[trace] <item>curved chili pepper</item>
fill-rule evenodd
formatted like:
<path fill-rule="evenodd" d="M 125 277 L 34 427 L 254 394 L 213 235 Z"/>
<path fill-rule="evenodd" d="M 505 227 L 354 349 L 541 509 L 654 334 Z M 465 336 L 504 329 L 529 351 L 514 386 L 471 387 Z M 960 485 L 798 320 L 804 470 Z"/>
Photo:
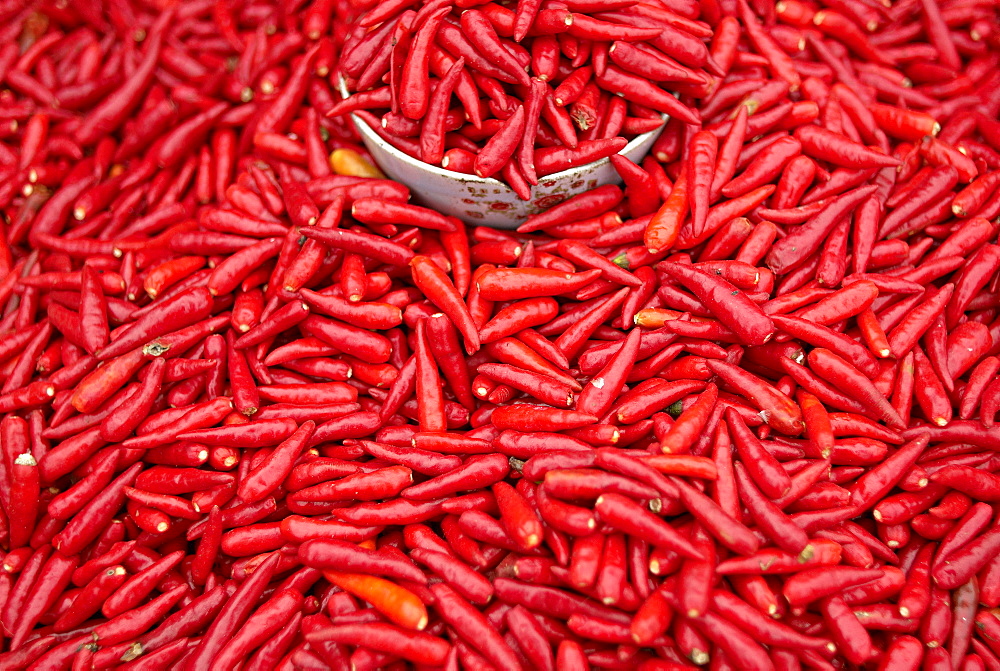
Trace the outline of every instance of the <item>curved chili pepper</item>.
<path fill-rule="evenodd" d="M 772 321 L 756 304 L 746 298 L 745 294 L 723 278 L 709 274 L 696 268 L 673 263 L 664 262 L 658 266 L 680 282 L 698 296 L 718 319 L 735 332 L 745 342 L 750 345 L 760 345 L 766 343 L 775 331 Z"/>
<path fill-rule="evenodd" d="M 141 97 L 152 83 L 162 45 L 163 32 L 157 31 L 150 36 L 142 61 L 123 86 L 117 89 L 114 95 L 107 98 L 96 108 L 91 111 L 78 131 L 78 140 L 85 145 L 92 144 L 116 129 L 124 122 L 133 108 L 141 101 Z"/>
<path fill-rule="evenodd" d="M 498 171 L 511 159 L 519 144 L 524 130 L 526 116 L 524 106 L 520 104 L 514 112 L 484 146 L 477 156 L 475 164 L 476 174 L 481 177 L 490 177 Z"/>
<path fill-rule="evenodd" d="M 613 94 L 622 96 L 627 100 L 643 105 L 677 118 L 687 123 L 694 124 L 700 121 L 698 113 L 681 103 L 673 96 L 662 91 L 648 80 L 628 73 L 610 64 L 604 72 L 596 75 L 595 80 L 602 88 Z"/>
<path fill-rule="evenodd" d="M 893 428 L 903 428 L 904 426 L 898 415 L 885 398 L 869 380 L 846 361 L 824 348 L 817 348 L 808 355 L 809 364 L 830 383 L 846 393 L 850 393 L 867 408 L 868 412 L 885 421 Z"/>
<path fill-rule="evenodd" d="M 816 251 L 838 222 L 877 190 L 875 186 L 867 186 L 849 192 L 828 203 L 804 225 L 786 237 L 774 244 L 767 257 L 768 266 L 776 273 L 783 273 L 798 265 Z"/>
<path fill-rule="evenodd" d="M 954 284 L 946 284 L 921 302 L 921 305 L 912 311 L 897 325 L 887 335 L 890 347 L 894 355 L 903 356 L 910 351 L 917 341 L 929 328 L 938 315 L 942 314 L 954 291 Z"/>
<path fill-rule="evenodd" d="M 539 177 L 546 176 L 599 160 L 620 152 L 628 143 L 622 136 L 604 139 L 581 139 L 574 148 L 560 146 L 540 148 L 535 151 L 535 166 Z"/>
<path fill-rule="evenodd" d="M 735 388 L 765 413 L 765 421 L 772 427 L 789 435 L 798 435 L 803 427 L 801 413 L 798 407 L 788 396 L 754 376 L 741 370 L 732 364 L 711 360 L 706 363 L 710 369 L 727 383 Z"/>
<path fill-rule="evenodd" d="M 471 355 L 479 349 L 480 344 L 478 331 L 464 302 L 452 283 L 434 261 L 424 256 L 416 256 L 409 262 L 415 284 L 439 307 L 445 312 L 463 335 L 467 353 Z"/>
<path fill-rule="evenodd" d="M 443 619 L 451 625 L 467 643 L 476 648 L 494 664 L 501 668 L 520 669 L 521 665 L 513 652 L 496 630 L 490 626 L 483 615 L 453 590 L 443 583 L 438 583 L 431 586 L 431 590 L 436 598 L 435 609 Z"/>
<path fill-rule="evenodd" d="M 587 191 L 558 204 L 541 213 L 529 217 L 527 221 L 518 228 L 519 232 L 525 233 L 532 232 L 598 215 L 612 209 L 620 203 L 623 197 L 621 189 L 614 185 L 605 185 Z"/>

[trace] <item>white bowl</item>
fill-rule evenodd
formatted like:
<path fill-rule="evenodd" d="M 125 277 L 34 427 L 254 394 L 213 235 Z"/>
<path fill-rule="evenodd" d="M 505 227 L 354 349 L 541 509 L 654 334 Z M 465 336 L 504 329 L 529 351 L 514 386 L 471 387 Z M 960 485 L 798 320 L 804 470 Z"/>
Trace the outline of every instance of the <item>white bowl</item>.
<path fill-rule="evenodd" d="M 415 201 L 448 215 L 454 216 L 472 225 L 481 225 L 505 229 L 515 229 L 530 215 L 538 213 L 570 197 L 605 184 L 620 183 L 621 179 L 607 158 L 539 178 L 539 184 L 531 188 L 531 199 L 525 202 L 508 186 L 499 180 L 451 171 L 422 162 L 400 151 L 377 135 L 362 119 L 352 114 L 352 118 L 364 144 L 385 175 L 409 187 Z M 635 137 L 619 153 L 638 164 L 648 154 L 669 118 L 664 114 L 664 124 L 655 130 Z M 342 79 L 339 93 L 346 98 L 349 94 Z"/>

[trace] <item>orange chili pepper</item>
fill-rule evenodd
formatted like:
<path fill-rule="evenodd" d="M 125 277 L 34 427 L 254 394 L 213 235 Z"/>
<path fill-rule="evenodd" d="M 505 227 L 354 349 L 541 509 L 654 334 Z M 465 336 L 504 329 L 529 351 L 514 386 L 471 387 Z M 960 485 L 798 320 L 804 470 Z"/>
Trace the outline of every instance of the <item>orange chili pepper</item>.
<path fill-rule="evenodd" d="M 370 603 L 373 607 L 395 623 L 411 629 L 422 630 L 426 627 L 428 620 L 426 607 L 414 593 L 392 582 L 378 577 L 361 574 L 324 571 L 323 575 L 328 581 L 347 592 Z"/>

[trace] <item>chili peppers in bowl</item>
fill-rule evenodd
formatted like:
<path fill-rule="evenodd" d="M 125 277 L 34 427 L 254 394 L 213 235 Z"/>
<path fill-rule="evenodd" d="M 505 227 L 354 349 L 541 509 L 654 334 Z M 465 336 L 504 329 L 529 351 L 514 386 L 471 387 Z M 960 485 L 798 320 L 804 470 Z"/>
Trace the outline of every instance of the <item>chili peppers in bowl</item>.
<path fill-rule="evenodd" d="M 426 180 L 432 193 L 422 195 L 436 206 L 462 211 L 455 201 L 485 195 L 494 201 L 481 204 L 476 211 L 489 212 L 492 207 L 513 215 L 536 212 L 559 195 L 606 183 L 615 175 L 603 159 L 620 152 L 638 164 L 644 156 L 666 114 L 692 124 L 699 119 L 690 102 L 711 92 L 716 82 L 706 43 L 712 29 L 684 8 L 650 7 L 648 11 L 624 3 L 522 8 L 516 12 L 494 3 L 471 6 L 431 3 L 389 3 L 361 15 L 347 43 L 341 67 L 343 100 L 326 113 L 330 115 L 353 113 L 363 138 L 389 173 L 412 185 Z M 463 174 L 448 196 L 434 197 L 448 172 Z M 498 191 L 493 176 L 502 179 L 509 188 Z M 527 209 L 516 205 L 515 197 L 535 204 Z M 424 164 L 445 169 L 416 172 Z M 683 92 L 684 103 L 672 93 Z"/>
<path fill-rule="evenodd" d="M 879 3 L 587 2 L 500 7 L 516 16 L 666 17 L 695 31 L 703 20 L 718 86 L 698 107 L 701 124 L 671 120 L 641 163 L 609 157 L 623 184 L 586 189 L 505 231 L 475 226 L 411 201 L 411 190 L 378 172 L 344 118 L 325 118 L 352 19 L 396 13 L 401 3 L 185 3 L 166 6 L 117 1 L 0 8 L 0 210 L 0 668 L 280 669 L 449 668 L 991 669 L 1000 668 L 997 413 L 1000 408 L 1000 157 L 996 7 L 960 0 Z M 484 26 L 475 14 L 454 25 L 471 32 Z M 444 7 L 426 4 L 428 22 Z"/>
<path fill-rule="evenodd" d="M 411 187 L 421 202 L 438 211 L 461 219 L 467 223 L 508 229 L 515 228 L 528 217 L 541 212 L 562 200 L 597 186 L 619 182 L 621 178 L 606 157 L 548 175 L 522 193 L 528 197 L 524 198 L 499 180 L 437 167 L 406 154 L 372 130 L 364 120 L 354 117 L 354 123 L 362 142 L 377 164 L 389 177 Z M 636 136 L 621 148 L 619 154 L 633 162 L 640 162 L 652 147 L 662 128 L 662 124 L 654 130 Z"/>

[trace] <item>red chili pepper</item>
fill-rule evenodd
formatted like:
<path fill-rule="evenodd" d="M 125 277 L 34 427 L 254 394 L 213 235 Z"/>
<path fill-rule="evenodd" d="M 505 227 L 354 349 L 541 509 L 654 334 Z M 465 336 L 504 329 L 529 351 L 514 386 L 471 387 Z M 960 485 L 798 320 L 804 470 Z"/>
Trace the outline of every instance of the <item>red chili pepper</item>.
<path fill-rule="evenodd" d="M 728 384 L 735 388 L 765 414 L 764 419 L 768 425 L 788 435 L 798 435 L 803 428 L 801 412 L 796 404 L 785 394 L 753 375 L 745 372 L 733 365 L 719 361 L 707 361 L 708 367 Z"/>
<path fill-rule="evenodd" d="M 518 106 L 514 112 L 484 146 L 476 158 L 475 169 L 477 175 L 481 177 L 490 177 L 498 171 L 510 160 L 517 148 L 525 128 L 525 110 L 523 106 Z"/>
<path fill-rule="evenodd" d="M 692 216 L 691 223 L 693 234 L 697 236 L 703 232 L 707 219 L 712 179 L 711 176 L 716 162 L 718 146 L 717 140 L 713 134 L 706 131 L 700 131 L 692 137 L 688 150 L 687 165 L 687 181 L 690 191 L 690 208 Z"/>
<path fill-rule="evenodd" d="M 745 342 L 750 345 L 760 345 L 766 343 L 774 333 L 774 326 L 770 319 L 738 289 L 726 280 L 695 268 L 677 264 L 664 262 L 658 266 L 693 292 L 717 318 L 736 333 Z"/>
<path fill-rule="evenodd" d="M 460 295 L 448 278 L 430 258 L 422 256 L 416 256 L 410 262 L 412 272 L 415 284 L 426 294 L 430 295 L 432 301 L 445 312 L 463 335 L 465 341 L 467 353 L 471 355 L 479 349 L 479 335 L 466 306 Z"/>
<path fill-rule="evenodd" d="M 830 233 L 840 220 L 848 214 L 876 190 L 874 186 L 867 186 L 850 192 L 827 204 L 803 226 L 776 243 L 772 248 L 767 258 L 768 265 L 775 273 L 782 273 L 799 264 L 820 248 L 825 237 Z"/>
<path fill-rule="evenodd" d="M 614 66 L 609 65 L 603 73 L 597 73 L 596 82 L 604 89 L 613 94 L 622 96 L 627 100 L 670 115 L 690 124 L 695 124 L 699 122 L 699 115 L 681 103 L 671 95 L 664 92 L 654 85 L 647 79 L 630 74 Z"/>

